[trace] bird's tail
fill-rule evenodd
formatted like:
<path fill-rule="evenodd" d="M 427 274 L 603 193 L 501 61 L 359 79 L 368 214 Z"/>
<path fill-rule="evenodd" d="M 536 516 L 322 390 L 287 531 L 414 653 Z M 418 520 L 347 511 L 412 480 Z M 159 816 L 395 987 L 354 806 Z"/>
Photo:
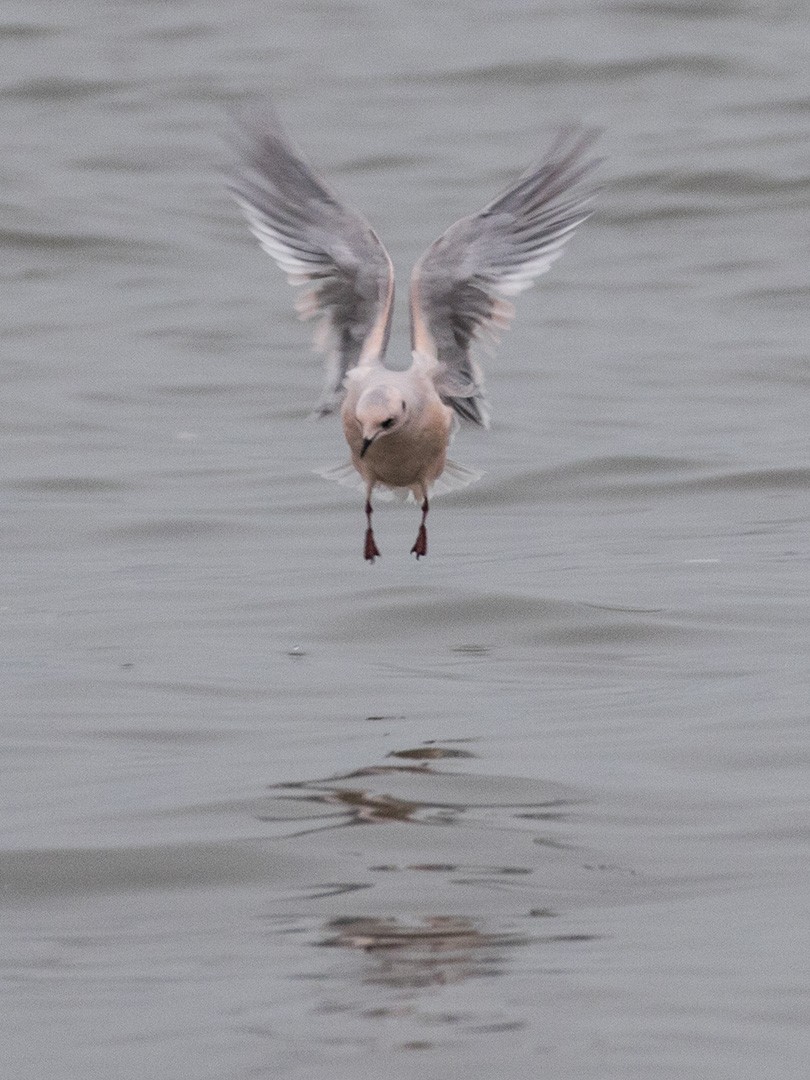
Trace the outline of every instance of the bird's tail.
<path fill-rule="evenodd" d="M 482 473 L 447 458 L 442 474 L 431 487 L 430 496 L 434 497 L 464 488 L 481 478 Z M 365 483 L 355 469 L 352 462 L 316 470 L 317 475 L 356 490 L 365 492 Z M 383 484 L 375 488 L 375 497 L 387 501 L 395 498 L 408 501 L 418 501 L 409 488 L 389 488 Z"/>
<path fill-rule="evenodd" d="M 482 473 L 448 458 L 442 473 L 432 486 L 431 495 L 436 496 L 462 489 L 482 478 Z"/>

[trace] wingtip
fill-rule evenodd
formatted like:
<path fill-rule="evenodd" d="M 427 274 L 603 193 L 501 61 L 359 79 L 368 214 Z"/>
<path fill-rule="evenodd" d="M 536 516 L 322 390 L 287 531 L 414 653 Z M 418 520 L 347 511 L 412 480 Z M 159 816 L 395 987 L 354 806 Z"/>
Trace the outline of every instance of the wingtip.
<path fill-rule="evenodd" d="M 488 430 L 490 426 L 490 409 L 485 399 L 481 396 L 471 397 L 458 396 L 448 398 L 447 402 L 460 418 Z"/>

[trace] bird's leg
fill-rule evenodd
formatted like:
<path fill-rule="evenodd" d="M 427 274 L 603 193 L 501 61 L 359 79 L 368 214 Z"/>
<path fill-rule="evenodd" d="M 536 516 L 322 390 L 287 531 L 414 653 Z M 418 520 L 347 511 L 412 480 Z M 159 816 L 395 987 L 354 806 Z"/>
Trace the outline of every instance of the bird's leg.
<path fill-rule="evenodd" d="M 427 542 L 426 519 L 430 505 L 426 494 L 421 507 L 422 512 L 422 516 L 417 538 L 410 552 L 416 555 L 417 560 L 427 555 Z"/>
<path fill-rule="evenodd" d="M 370 498 L 368 496 L 365 506 L 365 511 L 367 519 L 367 528 L 365 536 L 364 556 L 367 561 L 373 563 L 375 558 L 381 555 L 376 545 L 371 523 L 371 517 L 373 511 Z"/>

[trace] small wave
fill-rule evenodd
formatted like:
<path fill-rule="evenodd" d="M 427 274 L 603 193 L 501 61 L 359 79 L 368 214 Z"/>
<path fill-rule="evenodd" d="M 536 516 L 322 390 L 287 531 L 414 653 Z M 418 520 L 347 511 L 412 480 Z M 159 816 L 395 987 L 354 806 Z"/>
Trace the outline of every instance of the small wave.
<path fill-rule="evenodd" d="M 0 41 L 24 41 L 52 36 L 58 31 L 54 26 L 46 26 L 20 22 L 18 23 L 5 23 L 0 26 Z"/>
<path fill-rule="evenodd" d="M 721 57 L 696 54 L 670 54 L 643 59 L 607 61 L 587 63 L 570 63 L 557 60 L 482 65 L 416 76 L 397 76 L 396 82 L 409 84 L 417 80 L 433 85 L 514 85 L 532 86 L 570 82 L 591 84 L 601 82 L 613 83 L 665 72 L 683 75 L 720 75 L 737 71 L 737 67 Z"/>
<path fill-rule="evenodd" d="M 360 639 L 375 639 L 395 625 L 398 634 L 407 633 L 409 629 L 416 635 L 424 633 L 427 628 L 446 637 L 448 648 L 457 644 L 451 634 L 469 634 L 471 627 L 485 626 L 489 628 L 488 639 L 497 627 L 513 629 L 564 620 L 577 610 L 577 603 L 503 593 L 486 592 L 463 595 L 453 592 L 428 599 L 421 590 L 401 589 L 385 589 L 354 597 L 351 611 L 341 612 L 335 622 L 335 636 L 342 640 L 347 634 Z"/>
<path fill-rule="evenodd" d="M 149 263 L 155 259 L 159 250 L 166 246 L 156 242 L 142 243 L 127 238 L 88 233 L 47 231 L 30 228 L 0 228 L 0 246 L 20 252 L 44 253 L 52 255 L 59 253 L 96 258 L 102 253 L 106 259 L 129 263 L 138 260 L 143 263 Z"/>
<path fill-rule="evenodd" d="M 218 33 L 212 24 L 201 22 L 189 22 L 184 24 L 170 25 L 161 24 L 158 28 L 148 29 L 141 29 L 138 35 L 139 40 L 164 42 L 171 41 L 192 41 L 212 37 Z"/>
<path fill-rule="evenodd" d="M 581 460 L 555 468 L 535 470 L 518 474 L 504 480 L 496 487 L 492 485 L 480 487 L 473 496 L 477 505 L 502 505 L 558 499 L 614 499 L 618 496 L 652 496 L 658 494 L 711 491 L 780 490 L 802 489 L 810 486 L 810 467 L 792 467 L 717 471 L 715 466 L 683 459 L 637 456 L 619 456 Z"/>
<path fill-rule="evenodd" d="M 614 208 L 599 211 L 599 225 L 623 227 L 658 222 L 662 223 L 704 218 L 716 218 L 726 213 L 738 213 L 738 207 L 719 208 L 715 205 L 688 205 L 682 203 L 666 205 L 660 204 L 653 207 L 623 210 Z"/>
<path fill-rule="evenodd" d="M 638 15 L 650 15 L 657 19 L 664 17 L 691 21 L 700 20 L 727 19 L 735 6 L 727 0 L 717 0 L 713 2 L 705 0 L 652 0 L 648 3 L 643 0 L 625 0 L 615 5 L 615 10 Z M 744 1 L 740 7 L 740 13 L 747 14 L 751 11 L 751 6 Z"/>
<path fill-rule="evenodd" d="M 458 665 L 477 662 L 482 652 L 460 654 L 458 644 L 462 634 L 467 638 L 472 630 L 484 645 L 485 655 L 503 648 L 534 647 L 545 644 L 615 646 L 620 648 L 642 644 L 652 647 L 680 640 L 692 640 L 706 630 L 677 613 L 656 610 L 612 609 L 598 608 L 579 601 L 481 591 L 460 596 L 457 590 L 435 591 L 430 599 L 405 589 L 380 591 L 367 596 L 354 596 L 349 607 L 335 615 L 333 626 L 323 632 L 327 638 L 380 641 L 396 627 L 397 639 L 410 638 L 435 651 L 447 654 L 451 670 L 458 670 Z M 409 662 L 402 656 L 400 666 Z"/>
<path fill-rule="evenodd" d="M 84 234 L 45 232 L 29 229 L 7 229 L 0 229 L 0 245 L 21 249 L 44 250 L 52 251 L 56 249 L 69 251 L 82 250 L 94 251 L 120 245 L 121 241 L 111 238 Z"/>
<path fill-rule="evenodd" d="M 725 107 L 727 112 L 745 115 L 750 114 L 760 114 L 770 116 L 782 116 L 786 115 L 798 116 L 804 119 L 810 112 L 810 96 L 803 95 L 798 97 L 772 99 L 751 103 L 730 104 Z"/>
<path fill-rule="evenodd" d="M 741 169 L 709 169 L 689 171 L 675 170 L 660 179 L 661 189 L 678 194 L 698 194 L 721 195 L 726 197 L 743 198 L 782 193 L 803 192 L 810 188 L 810 179 L 803 177 L 788 178 L 767 173 L 761 170 Z"/>
<path fill-rule="evenodd" d="M 476 505 L 497 505 L 530 502 L 552 498 L 578 498 L 584 496 L 611 497 L 620 491 L 660 485 L 685 472 L 701 468 L 701 464 L 691 460 L 649 455 L 627 455 L 583 459 L 559 466 L 522 472 L 503 479 L 497 486 L 485 481 L 474 494 Z M 652 482 L 650 477 L 660 477 Z"/>
<path fill-rule="evenodd" d="M 158 542 L 176 543 L 191 540 L 206 540 L 219 537 L 229 537 L 248 531 L 252 528 L 242 523 L 199 517 L 193 518 L 163 518 L 140 522 L 134 522 L 102 530 L 97 534 L 101 539 L 109 541 L 120 541 L 129 543 Z"/>
<path fill-rule="evenodd" d="M 806 305 L 808 292 L 806 283 L 800 285 L 791 285 L 755 288 L 742 290 L 734 294 L 733 300 L 735 304 L 740 300 L 750 303 L 759 303 L 774 307 L 784 307 L 793 313 Z"/>
<path fill-rule="evenodd" d="M 19 492 L 44 493 L 75 495 L 126 491 L 129 485 L 112 478 L 73 475 L 59 477 L 45 476 L 6 482 L 3 486 L 8 490 Z"/>
<path fill-rule="evenodd" d="M 110 95 L 110 93 L 136 89 L 135 84 L 128 84 L 120 81 L 58 78 L 54 77 L 24 80 L 2 90 L 2 97 L 40 102 L 49 101 L 63 103 L 69 100 L 79 100 Z"/>
<path fill-rule="evenodd" d="M 369 155 L 350 159 L 341 166 L 336 172 L 340 174 L 350 175 L 354 173 L 363 173 L 371 171 L 379 171 L 416 168 L 426 164 L 427 159 L 414 154 L 393 154 L 385 154 Z"/>
<path fill-rule="evenodd" d="M 798 490 L 810 488 L 810 467 L 784 467 L 726 472 L 703 478 L 699 478 L 670 485 L 670 489 L 686 491 L 775 491 Z"/>
<path fill-rule="evenodd" d="M 810 187 L 808 177 L 788 177 L 762 169 L 679 169 L 639 172 L 618 177 L 615 182 L 620 197 L 599 207 L 598 224 L 621 227 L 658 221 L 663 222 L 718 217 L 750 211 L 753 206 L 766 206 L 776 197 L 786 203 L 799 201 Z"/>

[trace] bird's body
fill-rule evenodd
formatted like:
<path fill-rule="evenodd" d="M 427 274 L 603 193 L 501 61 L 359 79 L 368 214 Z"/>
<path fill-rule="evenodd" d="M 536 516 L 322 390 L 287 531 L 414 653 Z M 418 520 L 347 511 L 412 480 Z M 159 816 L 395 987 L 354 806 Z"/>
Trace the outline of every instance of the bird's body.
<path fill-rule="evenodd" d="M 545 159 L 479 213 L 456 222 L 426 251 L 413 270 L 410 293 L 412 364 L 406 371 L 393 371 L 383 364 L 393 311 L 394 277 L 391 260 L 375 233 L 360 216 L 340 203 L 290 147 L 272 115 L 263 124 L 246 127 L 242 143 L 243 169 L 231 187 L 255 235 L 295 285 L 311 285 L 296 303 L 302 317 L 321 316 L 318 339 L 328 350 L 328 378 L 320 414 L 332 412 L 338 403 L 353 466 L 365 486 L 367 525 L 364 554 L 371 563 L 379 554 L 371 527 L 371 495 L 377 485 L 411 492 L 421 504 L 422 520 L 412 552 L 419 558 L 427 553 L 426 519 L 430 492 L 441 477 L 449 489 L 466 485 L 479 475 L 446 459 L 457 416 L 488 427 L 488 411 L 482 374 L 471 354 L 473 340 L 507 327 L 515 310 L 507 298 L 523 290 L 551 265 L 573 231 L 589 214 L 583 209 L 593 195 L 577 186 L 597 162 L 582 159 L 593 135 L 563 131 Z"/>
<path fill-rule="evenodd" d="M 357 367 L 346 376 L 346 393 L 341 410 L 344 431 L 355 468 L 371 490 L 378 483 L 393 489 L 408 488 L 421 502 L 444 468 L 449 440 L 454 422 L 452 409 L 443 403 L 435 388 L 428 365 L 416 358 L 408 371 L 398 372 L 376 366 L 367 371 Z M 402 421 L 383 437 L 374 437 L 375 424 L 380 425 L 399 411 Z M 364 454 L 363 443 L 366 438 L 373 439 Z M 368 418 L 365 426 L 358 417 L 358 406 L 361 416 Z"/>

